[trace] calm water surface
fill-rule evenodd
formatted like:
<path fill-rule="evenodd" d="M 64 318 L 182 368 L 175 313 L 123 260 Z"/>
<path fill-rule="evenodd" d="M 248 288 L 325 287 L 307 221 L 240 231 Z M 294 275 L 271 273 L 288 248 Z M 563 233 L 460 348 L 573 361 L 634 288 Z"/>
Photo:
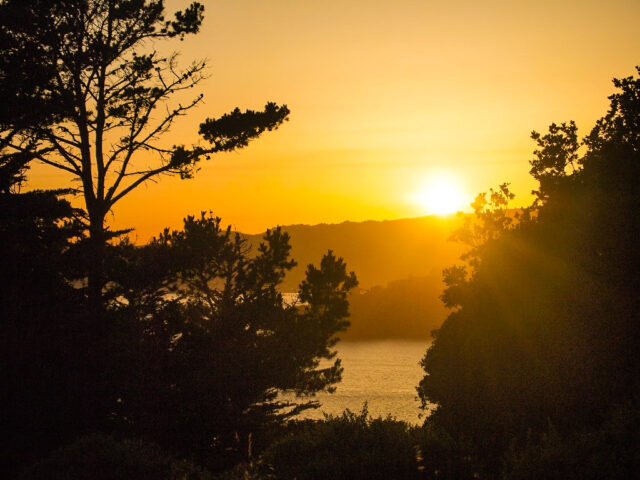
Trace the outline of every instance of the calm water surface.
<path fill-rule="evenodd" d="M 425 374 L 418 364 L 427 349 L 428 343 L 417 341 L 393 341 L 359 342 L 342 342 L 337 345 L 338 354 L 344 368 L 342 383 L 338 383 L 336 392 L 332 394 L 321 394 L 316 396 L 322 405 L 319 409 L 305 412 L 302 416 L 308 418 L 323 419 L 323 413 L 339 414 L 347 408 L 355 412 L 361 412 L 363 403 L 367 401 L 370 415 L 374 417 L 390 414 L 398 419 L 416 424 L 420 422 L 419 416 L 421 412 L 415 388 Z"/>

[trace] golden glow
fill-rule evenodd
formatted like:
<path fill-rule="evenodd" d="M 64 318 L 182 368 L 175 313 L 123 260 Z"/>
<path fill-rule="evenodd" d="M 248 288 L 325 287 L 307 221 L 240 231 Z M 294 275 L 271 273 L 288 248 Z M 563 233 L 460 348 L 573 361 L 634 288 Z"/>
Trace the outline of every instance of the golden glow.
<path fill-rule="evenodd" d="M 458 182 L 453 177 L 442 175 L 431 177 L 424 189 L 413 194 L 413 201 L 425 209 L 427 214 L 445 215 L 455 213 L 462 210 L 466 210 L 470 201 Z"/>
<path fill-rule="evenodd" d="M 210 210 L 243 232 L 256 233 L 278 224 L 312 223 L 393 219 L 459 209 L 467 210 L 475 194 L 509 181 L 518 205 L 527 204 L 534 185 L 528 173 L 533 145 L 528 134 L 533 129 L 544 131 L 550 123 L 575 119 L 583 135 L 606 110 L 613 89 L 611 78 L 632 75 L 640 49 L 640 3 L 623 0 L 579 3 L 557 0 L 427 2 L 420 0 L 364 0 L 316 2 L 238 0 L 206 3 L 205 20 L 201 33 L 160 47 L 179 51 L 182 66 L 202 57 L 210 59 L 210 78 L 192 93 L 204 92 L 204 106 L 177 121 L 166 140 L 167 145 L 196 143 L 199 122 L 208 116 L 218 116 L 235 108 L 260 108 L 267 100 L 289 105 L 292 119 L 275 132 L 269 132 L 240 152 L 217 155 L 203 164 L 193 181 L 167 177 L 146 185 L 118 204 L 108 219 L 113 229 L 135 227 L 138 241 L 143 242 L 166 227 L 178 228 L 184 216 Z M 70 186 L 48 167 L 31 168 L 30 188 Z M 457 187 L 432 186 L 429 174 L 433 171 L 447 171 L 457 183 Z M 192 0 L 166 0 L 168 12 L 187 6 Z M 410 191 L 423 199 L 407 198 Z"/>

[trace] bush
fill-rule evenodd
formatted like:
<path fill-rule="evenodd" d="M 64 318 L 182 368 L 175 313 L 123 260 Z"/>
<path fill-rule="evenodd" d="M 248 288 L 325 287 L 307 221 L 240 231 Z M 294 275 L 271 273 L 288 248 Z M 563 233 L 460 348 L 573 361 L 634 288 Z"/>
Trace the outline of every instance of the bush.
<path fill-rule="evenodd" d="M 280 479 L 342 479 L 373 479 L 418 478 L 419 473 L 417 455 L 416 428 L 390 417 L 372 419 L 368 414 L 366 403 L 359 415 L 347 410 L 339 416 L 327 415 L 323 421 L 301 422 L 289 433 L 272 444 L 263 454 L 263 475 L 271 474 Z"/>
<path fill-rule="evenodd" d="M 418 448 L 419 464 L 424 476 L 421 478 L 448 480 L 457 480 L 482 478 L 479 473 L 479 469 L 471 453 L 471 446 L 455 440 L 449 433 L 436 423 L 427 420 L 422 428 L 417 432 L 419 441 Z"/>
<path fill-rule="evenodd" d="M 614 409 L 605 422 L 598 428 L 571 435 L 563 436 L 551 426 L 538 442 L 529 442 L 523 449 L 512 448 L 505 460 L 503 479 L 516 480 L 531 480 L 542 478 L 553 480 L 569 480 L 573 479 L 590 480 L 607 479 L 611 480 L 637 478 L 637 467 L 640 463 L 640 411 L 636 408 L 625 406 Z"/>
<path fill-rule="evenodd" d="M 213 478 L 211 474 L 199 467 L 183 460 L 177 460 L 164 454 L 158 447 L 136 440 L 117 440 L 113 437 L 101 434 L 94 434 L 81 438 L 70 445 L 54 451 L 50 456 L 31 467 L 23 475 L 22 480 L 47 480 L 51 479 L 80 480 L 88 479 L 113 480 L 131 479 L 142 480 L 207 480 Z"/>

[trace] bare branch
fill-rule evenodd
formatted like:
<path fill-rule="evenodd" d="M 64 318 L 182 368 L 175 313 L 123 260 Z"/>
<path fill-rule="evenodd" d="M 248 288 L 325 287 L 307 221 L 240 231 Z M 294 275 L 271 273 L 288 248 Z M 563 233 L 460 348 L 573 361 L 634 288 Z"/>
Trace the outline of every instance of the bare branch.
<path fill-rule="evenodd" d="M 110 202 L 113 198 L 113 202 L 117 201 L 118 197 L 114 197 L 115 193 L 121 182 L 127 173 L 126 170 L 131 159 L 134 153 L 141 148 L 153 148 L 148 142 L 161 133 L 168 131 L 175 118 L 182 115 L 202 101 L 203 96 L 201 95 L 185 107 L 181 106 L 175 109 L 168 115 L 140 141 L 135 140 L 142 132 L 144 125 L 129 138 L 129 144 L 118 151 L 120 153 L 127 149 L 127 154 L 124 159 L 117 177 L 113 184 L 109 189 L 105 198 Z M 108 161 L 108 166 L 112 163 L 117 155 L 115 152 Z"/>
<path fill-rule="evenodd" d="M 13 143 L 9 143 L 7 146 L 19 152 L 32 155 L 36 159 L 46 164 L 70 173 L 77 176 L 80 172 L 79 170 L 75 170 L 71 167 L 56 162 L 47 158 L 45 155 L 51 151 L 52 151 L 52 148 L 46 148 L 38 152 L 35 152 L 20 145 Z"/>

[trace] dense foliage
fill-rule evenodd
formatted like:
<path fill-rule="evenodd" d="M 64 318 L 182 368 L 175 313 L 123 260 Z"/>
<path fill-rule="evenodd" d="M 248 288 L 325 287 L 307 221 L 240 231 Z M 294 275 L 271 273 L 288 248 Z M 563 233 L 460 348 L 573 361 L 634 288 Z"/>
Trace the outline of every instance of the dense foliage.
<path fill-rule="evenodd" d="M 263 454 L 258 470 L 264 475 L 270 474 L 279 479 L 324 479 L 328 478 L 345 479 L 362 479 L 419 478 L 420 454 L 418 447 L 419 429 L 390 418 L 370 418 L 365 405 L 361 412 L 357 414 L 348 410 L 338 416 L 327 416 L 323 421 L 317 422 L 310 421 L 290 426 L 290 431 L 272 444 Z"/>
<path fill-rule="evenodd" d="M 628 479 L 637 477 L 638 449 L 640 442 L 640 418 L 638 405 L 630 403 L 611 410 L 598 428 L 562 435 L 552 426 L 537 439 L 529 438 L 522 448 L 511 448 L 506 455 L 502 479 L 507 480 L 531 480 L 543 478 L 551 480 L 564 480 L 579 479 L 583 480 L 614 479 Z"/>
<path fill-rule="evenodd" d="M 48 480 L 53 478 L 82 479 L 120 480 L 125 479 L 148 480 L 212 480 L 214 476 L 202 468 L 187 461 L 175 459 L 153 444 L 146 444 L 137 440 L 121 440 L 102 434 L 92 434 L 81 438 L 69 445 L 56 450 L 46 457 L 27 469 L 20 477 L 21 480 Z"/>
<path fill-rule="evenodd" d="M 124 383 L 116 409 L 125 429 L 131 434 L 148 438 L 185 454 L 207 459 L 216 452 L 230 461 L 247 456 L 249 435 L 255 436 L 271 422 L 279 422 L 304 409 L 317 406 L 317 402 L 303 398 L 286 401 L 277 396 L 286 389 L 304 397 L 322 390 L 330 390 L 341 377 L 342 368 L 331 347 L 337 342 L 336 334 L 347 327 L 347 293 L 358 284 L 353 273 L 347 273 L 344 262 L 329 252 L 322 260 L 319 268 L 309 265 L 306 279 L 300 284 L 299 303 L 286 304 L 278 288 L 284 274 L 296 263 L 289 258 L 288 236 L 278 229 L 268 232 L 257 252 L 251 252 L 238 235 L 220 227 L 220 219 L 204 215 L 199 218 L 187 217 L 183 230 L 164 233 L 144 247 L 135 247 L 125 242 L 115 249 L 111 274 L 112 312 L 123 322 L 122 331 L 129 331 L 131 351 L 122 353 Z"/>
<path fill-rule="evenodd" d="M 60 442 L 72 441 L 95 418 L 91 411 L 97 402 L 87 402 L 86 392 L 96 365 L 86 361 L 93 345 L 83 328 L 83 295 L 69 283 L 74 279 L 74 262 L 70 255 L 70 247 L 83 238 L 83 228 L 79 219 L 81 213 L 63 198 L 64 191 L 33 191 L 20 194 L 19 186 L 23 179 L 27 159 L 14 156 L 0 149 L 0 250 L 0 377 L 2 406 L 0 413 L 1 446 L 0 469 L 5 470 L 10 466 L 35 459 Z"/>
<path fill-rule="evenodd" d="M 445 270 L 446 290 L 442 298 L 452 310 L 422 362 L 427 374 L 418 386 L 423 403 L 432 402 L 439 406 L 431 421 L 443 426 L 457 438 L 471 439 L 484 466 L 495 473 L 509 444 L 546 432 L 550 421 L 561 435 L 597 427 L 612 406 L 629 401 L 638 390 L 640 331 L 637 327 L 639 308 L 640 253 L 638 249 L 640 205 L 640 77 L 631 77 L 613 82 L 619 91 L 610 97 L 611 108 L 582 141 L 578 141 L 575 123 L 551 125 L 547 134 L 532 133 L 537 146 L 530 174 L 539 182 L 534 203 L 518 215 L 506 208 L 512 196 L 506 185 L 488 195 L 480 195 L 475 202 L 477 220 L 457 235 L 471 247 L 465 257 L 468 265 Z"/>
<path fill-rule="evenodd" d="M 6 212 L 14 212 L 0 226 L 11 241 L 3 244 L 2 253 L 2 348 L 4 397 L 2 423 L 6 468 L 34 460 L 54 447 L 68 443 L 80 435 L 102 430 L 161 444 L 172 454 L 192 457 L 216 470 L 230 466 L 248 456 L 251 438 L 299 411 L 318 405 L 309 396 L 320 390 L 331 390 L 343 371 L 333 349 L 339 332 L 347 327 L 348 292 L 358 284 L 353 273 L 347 273 L 344 262 L 329 251 L 318 268 L 308 265 L 306 280 L 301 283 L 298 304 L 286 304 L 277 288 L 287 270 L 296 263 L 289 258 L 288 236 L 279 230 L 269 231 L 257 253 L 249 250 L 239 236 L 219 227 L 221 220 L 208 216 L 186 218 L 184 231 L 166 231 L 148 245 L 138 248 L 125 241 L 109 250 L 106 327 L 97 331 L 86 314 L 86 301 L 71 275 L 83 243 L 70 243 L 73 234 L 81 238 L 82 228 L 71 217 L 75 211 L 52 191 L 9 195 L 0 197 Z M 286 389 L 301 396 L 281 400 L 277 395 Z"/>
<path fill-rule="evenodd" d="M 87 354 L 92 346 L 82 328 L 82 296 L 67 283 L 65 257 L 67 243 L 76 235 L 73 219 L 73 210 L 65 200 L 59 200 L 53 192 L 32 192 L 21 195 L 0 195 L 0 207 L 3 213 L 0 223 L 0 281 L 2 285 L 0 292 L 0 383 L 2 387 L 2 405 L 0 416 L 2 435 L 2 466 L 23 460 L 35 458 L 60 441 L 69 441 L 84 430 L 78 426 L 92 422 L 94 401 L 87 403 L 86 388 L 95 372 Z"/>

